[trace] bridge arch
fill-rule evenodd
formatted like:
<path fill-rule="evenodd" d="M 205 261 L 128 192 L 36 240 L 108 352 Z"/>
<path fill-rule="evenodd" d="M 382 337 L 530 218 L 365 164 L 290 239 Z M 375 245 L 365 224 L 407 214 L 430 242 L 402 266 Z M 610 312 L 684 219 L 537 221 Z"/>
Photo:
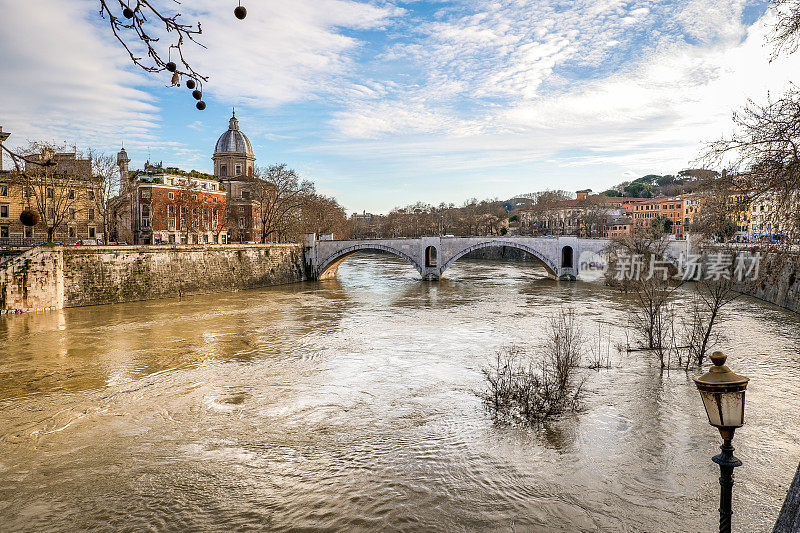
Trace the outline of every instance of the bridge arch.
<path fill-rule="evenodd" d="M 401 251 L 395 248 L 377 243 L 360 243 L 337 251 L 320 262 L 317 271 L 317 278 L 320 279 L 333 275 L 338 269 L 339 265 L 352 255 L 361 251 L 380 251 L 390 253 L 405 260 L 410 264 L 423 276 L 423 268 L 412 257 Z"/>
<path fill-rule="evenodd" d="M 442 274 L 456 261 L 470 252 L 484 248 L 493 247 L 508 247 L 520 250 L 536 258 L 549 274 L 558 277 L 558 269 L 555 263 L 540 251 L 533 248 L 517 242 L 500 240 L 491 240 L 478 243 L 458 252 L 444 263 L 439 274 Z"/>

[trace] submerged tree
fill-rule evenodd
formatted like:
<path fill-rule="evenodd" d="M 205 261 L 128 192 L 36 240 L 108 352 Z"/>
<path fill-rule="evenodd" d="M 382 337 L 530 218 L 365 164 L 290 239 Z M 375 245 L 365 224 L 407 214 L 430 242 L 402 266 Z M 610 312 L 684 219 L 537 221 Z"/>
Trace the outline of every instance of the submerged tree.
<path fill-rule="evenodd" d="M 577 378 L 575 371 L 580 364 L 585 345 L 585 338 L 582 329 L 575 316 L 574 310 L 562 308 L 557 316 L 551 318 L 546 333 L 546 338 L 537 357 L 526 354 L 516 347 L 505 348 L 497 351 L 490 365 L 483 369 L 487 387 L 480 394 L 486 406 L 498 421 L 539 424 L 577 408 L 584 381 Z"/>

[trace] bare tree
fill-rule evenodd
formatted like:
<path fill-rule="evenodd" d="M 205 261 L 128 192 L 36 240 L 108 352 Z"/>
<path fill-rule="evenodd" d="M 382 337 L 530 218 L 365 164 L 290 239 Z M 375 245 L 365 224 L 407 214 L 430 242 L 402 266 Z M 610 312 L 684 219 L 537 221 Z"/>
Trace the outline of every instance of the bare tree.
<path fill-rule="evenodd" d="M 724 226 L 725 222 L 747 217 L 751 205 L 760 202 L 767 202 L 770 208 L 763 214 L 762 225 L 769 229 L 769 238 L 758 244 L 762 249 L 784 260 L 794 258 L 789 247 L 800 240 L 800 109 L 800 89 L 795 84 L 778 98 L 768 97 L 764 105 L 749 100 L 744 109 L 733 114 L 734 134 L 709 144 L 701 158 L 708 164 L 726 169 L 722 176 L 712 182 L 712 192 L 720 199 L 716 205 L 704 206 L 707 230 L 723 235 L 732 228 Z M 783 53 L 793 54 L 800 45 L 800 0 L 771 0 L 777 16 L 771 41 L 774 47 L 774 57 Z"/>
<path fill-rule="evenodd" d="M 479 395 L 496 420 L 539 424 L 577 408 L 583 384 L 575 375 L 575 371 L 579 366 L 586 341 L 581 326 L 576 320 L 574 310 L 562 308 L 557 316 L 551 318 L 538 360 L 529 356 L 516 347 L 505 348 L 497 351 L 489 367 L 482 369 L 488 387 Z"/>
<path fill-rule="evenodd" d="M 295 239 L 302 234 L 314 233 L 319 234 L 327 233 L 335 235 L 340 238 L 349 237 L 350 229 L 344 208 L 333 198 L 317 194 L 308 194 L 300 209 L 300 225 L 297 229 Z"/>
<path fill-rule="evenodd" d="M 53 242 L 56 234 L 68 221 L 80 213 L 78 197 L 85 191 L 91 203 L 96 192 L 91 175 L 83 175 L 78 171 L 57 169 L 56 150 L 64 148 L 45 143 L 30 143 L 23 157 L 25 167 L 22 178 L 26 184 L 23 193 L 29 202 L 34 205 L 39 214 L 39 224 L 46 232 L 48 242 Z"/>
<path fill-rule="evenodd" d="M 674 315 L 672 305 L 675 291 L 682 284 L 671 279 L 678 270 L 664 259 L 668 242 L 665 233 L 651 227 L 639 227 L 627 236 L 612 238 L 608 250 L 611 255 L 610 267 L 606 274 L 606 282 L 630 294 L 632 301 L 631 323 L 644 349 L 656 350 L 664 367 L 668 339 L 671 332 Z"/>
<path fill-rule="evenodd" d="M 773 59 L 783 53 L 793 53 L 797 51 L 800 46 L 800 1 L 796 0 L 770 0 L 776 14 L 776 20 L 770 40 L 774 47 L 773 54 Z"/>
<path fill-rule="evenodd" d="M 170 13 L 156 6 L 154 2 L 147 0 L 124 1 L 120 0 L 99 0 L 99 12 L 102 18 L 107 18 L 111 32 L 125 49 L 133 63 L 147 72 L 158 72 L 167 71 L 171 73 L 172 85 L 177 85 L 181 75 L 192 79 L 201 86 L 208 78 L 196 72 L 184 55 L 183 47 L 187 41 L 202 46 L 196 39 L 202 32 L 201 24 L 185 24 L 180 21 L 181 13 Z M 161 46 L 160 37 L 165 33 L 174 35 L 174 40 L 169 44 Z"/>
<path fill-rule="evenodd" d="M 297 220 L 297 211 L 314 191 L 314 186 L 312 182 L 301 179 L 294 170 L 288 168 L 286 164 L 271 165 L 268 169 L 256 168 L 256 175 L 251 181 L 252 198 L 256 204 L 260 213 L 262 243 L 279 237 L 280 230 L 285 228 L 290 221 Z"/>
<path fill-rule="evenodd" d="M 87 154 L 91 162 L 92 172 L 95 182 L 94 206 L 103 228 L 103 234 L 106 241 L 110 240 L 111 236 L 116 234 L 115 200 L 120 194 L 121 179 L 118 167 L 114 158 L 106 154 L 90 149 Z"/>
<path fill-rule="evenodd" d="M 698 366 L 703 364 L 705 357 L 718 337 L 715 329 L 724 319 L 723 311 L 726 306 L 740 296 L 733 270 L 732 262 L 714 275 L 701 277 L 693 285 L 694 298 L 690 308 L 689 320 L 686 337 L 686 346 L 689 351 L 689 359 Z"/>

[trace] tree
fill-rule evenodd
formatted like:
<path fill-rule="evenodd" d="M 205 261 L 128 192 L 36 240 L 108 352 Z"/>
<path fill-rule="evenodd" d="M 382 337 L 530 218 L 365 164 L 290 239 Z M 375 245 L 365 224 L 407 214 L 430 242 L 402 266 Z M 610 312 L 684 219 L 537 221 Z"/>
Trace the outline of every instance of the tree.
<path fill-rule="evenodd" d="M 31 143 L 25 151 L 26 155 L 21 157 L 26 166 L 21 179 L 27 184 L 23 194 L 39 213 L 39 224 L 46 232 L 48 242 L 53 242 L 55 235 L 69 220 L 77 216 L 82 210 L 78 209 L 78 196 L 85 191 L 91 203 L 96 195 L 95 185 L 90 175 L 82 175 L 78 169 L 57 171 L 56 152 L 63 148 L 46 143 Z M 11 157 L 19 170 L 18 157 Z"/>
<path fill-rule="evenodd" d="M 699 366 L 703 364 L 706 355 L 714 342 L 715 336 L 715 327 L 724 319 L 723 308 L 741 295 L 737 288 L 732 265 L 728 265 L 726 270 L 722 272 L 720 276 L 707 276 L 697 280 L 694 284 L 694 297 L 690 308 L 690 312 L 686 343 L 689 353 L 687 364 L 690 360 Z"/>
<path fill-rule="evenodd" d="M 350 230 L 344 208 L 333 198 L 317 194 L 309 194 L 300 207 L 300 225 L 296 233 L 303 234 L 313 233 L 320 234 L 333 234 L 340 238 L 349 237 Z"/>
<path fill-rule="evenodd" d="M 116 235 L 116 219 L 114 209 L 115 198 L 120 194 L 120 173 L 115 161 L 111 156 L 90 149 L 87 154 L 91 162 L 92 174 L 96 182 L 94 201 L 96 212 L 102 225 L 104 238 L 108 242 L 112 235 Z"/>
<path fill-rule="evenodd" d="M 663 215 L 659 215 L 651 220 L 650 224 L 654 231 L 664 233 L 662 234 L 667 234 L 671 233 L 673 225 L 673 221 L 669 218 Z"/>
<path fill-rule="evenodd" d="M 794 84 L 783 95 L 774 99 L 769 96 L 763 105 L 750 100 L 743 109 L 733 114 L 734 133 L 708 145 L 702 157 L 702 161 L 727 170 L 714 180 L 713 187 L 716 192 L 723 192 L 739 201 L 720 203 L 712 207 L 718 212 L 714 216 L 718 219 L 730 219 L 742 212 L 742 208 L 757 200 L 766 200 L 771 203 L 769 227 L 782 234 L 782 243 L 787 246 L 800 240 L 800 145 L 800 89 Z M 774 47 L 773 58 L 785 52 L 789 54 L 796 52 L 800 43 L 800 3 L 796 0 L 772 0 L 772 6 L 776 14 L 776 22 L 771 40 Z M 772 251 L 785 258 L 791 255 L 786 248 L 781 250 L 773 246 Z M 709 224 L 707 229 L 718 232 L 721 224 Z"/>
<path fill-rule="evenodd" d="M 185 76 L 195 81 L 202 89 L 202 82 L 209 79 L 194 70 L 184 54 L 183 46 L 188 41 L 203 46 L 196 39 L 202 32 L 201 24 L 183 24 L 180 20 L 180 13 L 170 13 L 155 6 L 152 0 L 137 0 L 133 3 L 121 0 L 99 0 L 99 12 L 101 17 L 107 18 L 111 32 L 125 49 L 133 63 L 147 72 L 153 73 L 166 71 L 170 73 L 173 85 L 177 84 L 180 76 Z M 165 34 L 175 35 L 172 43 L 161 45 L 160 36 Z M 174 51 L 175 61 L 171 59 Z"/>
<path fill-rule="evenodd" d="M 665 355 L 669 349 L 667 341 L 672 330 L 673 311 L 672 306 L 675 290 L 681 285 L 671 279 L 678 269 L 664 261 L 668 242 L 665 234 L 652 228 L 636 228 L 630 235 L 612 238 L 609 247 L 611 258 L 611 266 L 606 274 L 606 281 L 609 285 L 616 286 L 632 296 L 633 308 L 630 317 L 633 329 L 643 347 L 656 352 L 661 360 L 662 367 L 666 365 Z"/>
<path fill-rule="evenodd" d="M 286 229 L 290 221 L 299 219 L 297 211 L 306 201 L 309 195 L 314 194 L 314 186 L 312 182 L 301 179 L 294 170 L 288 168 L 286 164 L 271 165 L 268 169 L 256 168 L 255 176 L 250 181 L 252 193 L 252 198 L 257 206 L 260 215 L 261 235 L 262 242 L 266 242 L 270 239 L 279 239 L 281 230 Z"/>

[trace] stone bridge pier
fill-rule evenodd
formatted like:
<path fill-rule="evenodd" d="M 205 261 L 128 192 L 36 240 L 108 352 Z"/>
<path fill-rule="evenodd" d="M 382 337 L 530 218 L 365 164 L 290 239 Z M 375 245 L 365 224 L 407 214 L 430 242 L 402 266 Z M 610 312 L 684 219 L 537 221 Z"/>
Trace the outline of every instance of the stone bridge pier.
<path fill-rule="evenodd" d="M 507 236 L 477 237 L 435 237 L 347 240 L 320 240 L 314 235 L 308 235 L 305 245 L 305 257 L 312 279 L 320 279 L 335 276 L 339 265 L 350 256 L 361 251 L 378 251 L 392 254 L 405 260 L 416 269 L 424 280 L 438 280 L 455 261 L 473 251 L 490 247 L 509 247 L 523 251 L 537 260 L 545 269 L 551 278 L 563 280 L 576 280 L 582 269 L 589 266 L 594 261 L 601 261 L 609 241 L 605 239 L 585 239 L 572 236 L 546 237 Z M 678 242 L 678 247 L 685 246 Z"/>

